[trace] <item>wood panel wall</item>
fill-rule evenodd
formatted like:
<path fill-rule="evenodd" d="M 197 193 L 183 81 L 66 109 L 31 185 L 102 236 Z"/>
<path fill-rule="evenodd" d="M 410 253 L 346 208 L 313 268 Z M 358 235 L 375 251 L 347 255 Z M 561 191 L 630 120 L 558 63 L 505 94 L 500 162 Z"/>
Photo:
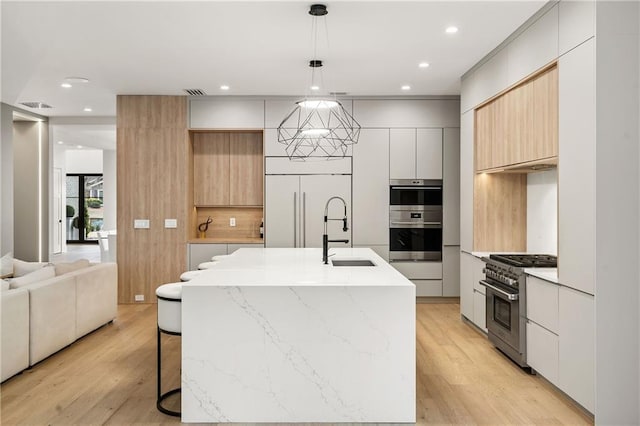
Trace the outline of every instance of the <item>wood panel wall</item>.
<path fill-rule="evenodd" d="M 474 251 L 526 251 L 527 187 L 527 175 L 498 173 L 488 174 L 483 173 L 474 175 L 474 242 L 473 247 Z"/>
<path fill-rule="evenodd" d="M 189 176 L 190 143 L 187 128 L 187 98 L 180 96 L 117 96 L 117 204 L 118 208 L 117 227 L 118 297 L 119 303 L 134 303 L 134 295 L 143 295 L 145 303 L 156 303 L 155 289 L 165 283 L 178 281 L 180 274 L 186 270 L 186 239 L 190 213 L 185 206 L 192 205 L 193 199 Z M 149 219 L 150 229 L 133 229 L 134 219 Z M 177 229 L 164 229 L 164 219 L 177 219 Z"/>

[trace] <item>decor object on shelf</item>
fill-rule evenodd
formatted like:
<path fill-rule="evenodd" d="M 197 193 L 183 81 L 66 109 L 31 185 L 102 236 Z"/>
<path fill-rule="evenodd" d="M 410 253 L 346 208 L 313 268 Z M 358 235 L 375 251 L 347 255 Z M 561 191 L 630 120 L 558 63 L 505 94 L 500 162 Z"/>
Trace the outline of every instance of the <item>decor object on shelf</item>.
<path fill-rule="evenodd" d="M 278 127 L 278 142 L 286 145 L 287 156 L 292 160 L 323 159 L 342 158 L 347 154 L 348 146 L 358 142 L 361 127 L 358 123 L 336 98 L 309 97 L 305 95 L 305 99 L 297 102 L 295 107 L 282 121 Z M 326 6 L 321 4 L 315 4 L 310 7 L 309 14 L 313 16 L 313 30 L 314 59 L 310 60 L 309 65 L 311 69 L 311 82 L 310 89 L 316 91 L 321 88 L 316 83 L 316 69 L 320 70 L 323 65 L 321 60 L 316 59 L 317 45 L 317 18 L 328 13 Z"/>
<path fill-rule="evenodd" d="M 210 224 L 212 223 L 212 217 L 208 216 L 206 221 L 198 225 L 199 235 L 200 238 L 204 238 L 206 237 L 206 233 Z"/>

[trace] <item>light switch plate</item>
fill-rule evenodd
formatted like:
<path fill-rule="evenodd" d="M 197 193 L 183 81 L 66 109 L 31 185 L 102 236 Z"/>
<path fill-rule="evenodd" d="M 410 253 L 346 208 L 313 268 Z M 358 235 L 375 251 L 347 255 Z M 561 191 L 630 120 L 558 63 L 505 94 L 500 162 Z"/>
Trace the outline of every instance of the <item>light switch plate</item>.
<path fill-rule="evenodd" d="M 149 229 L 150 225 L 149 220 L 147 219 L 134 219 L 134 228 L 137 229 Z"/>
<path fill-rule="evenodd" d="M 235 227 L 236 225 L 236 219 L 233 217 L 231 217 L 230 220 L 230 225 L 231 227 Z"/>
<path fill-rule="evenodd" d="M 165 219 L 165 225 L 164 223 L 165 228 L 177 228 L 177 219 Z"/>
<path fill-rule="evenodd" d="M 135 299 L 133 299 L 137 302 L 141 302 L 144 301 L 144 295 L 135 295 Z"/>

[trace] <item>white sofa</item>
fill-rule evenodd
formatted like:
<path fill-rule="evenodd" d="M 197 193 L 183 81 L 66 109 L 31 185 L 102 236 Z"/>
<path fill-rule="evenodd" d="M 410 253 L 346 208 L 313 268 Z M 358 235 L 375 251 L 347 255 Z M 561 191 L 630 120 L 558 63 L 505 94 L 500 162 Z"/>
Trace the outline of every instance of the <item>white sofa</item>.
<path fill-rule="evenodd" d="M 101 263 L 21 287 L 21 288 L 2 291 L 2 298 L 1 375 L 2 381 L 33 365 L 72 343 L 81 337 L 115 319 L 117 312 L 117 267 L 115 263 Z M 24 356 L 25 341 L 28 342 L 28 357 Z M 29 297 L 25 308 L 25 296 Z"/>

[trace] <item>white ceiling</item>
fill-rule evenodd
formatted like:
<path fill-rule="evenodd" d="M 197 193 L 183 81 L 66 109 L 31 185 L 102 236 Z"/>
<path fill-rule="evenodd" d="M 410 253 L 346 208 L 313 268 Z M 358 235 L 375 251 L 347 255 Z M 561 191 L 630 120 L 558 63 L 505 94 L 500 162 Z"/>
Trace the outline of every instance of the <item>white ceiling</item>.
<path fill-rule="evenodd" d="M 52 126 L 52 139 L 56 148 L 71 149 L 79 149 L 78 146 L 85 148 L 94 148 L 104 150 L 114 150 L 116 138 L 116 125 L 104 124 L 100 125 L 94 124 L 78 125 L 56 124 Z"/>
<path fill-rule="evenodd" d="M 186 88 L 199 88 L 211 95 L 304 95 L 310 82 L 308 60 L 312 59 L 311 26 L 313 18 L 307 13 L 311 1 L 222 2 L 218 1 L 176 2 L 115 2 L 111 1 L 37 2 L 4 0 L 1 4 L 2 34 L 2 102 L 14 105 L 27 101 L 41 101 L 54 106 L 49 110 L 31 110 L 47 116 L 114 116 L 116 94 L 154 94 L 183 95 Z M 460 76 L 544 5 L 545 1 L 383 1 L 371 2 L 334 0 L 326 2 L 330 14 L 320 20 L 320 39 L 317 58 L 324 60 L 323 77 L 327 91 L 343 91 L 355 96 L 380 95 L 459 95 Z M 60 87 L 64 77 L 85 76 L 91 82 L 66 89 Z M 457 25 L 461 30 L 455 35 L 444 34 L 448 25 Z M 429 69 L 418 69 L 419 61 L 431 62 Z M 219 90 L 222 83 L 232 87 L 226 94 Z M 402 84 L 411 84 L 411 91 L 404 92 L 399 89 Z M 94 109 L 89 113 L 82 112 L 85 105 Z"/>

